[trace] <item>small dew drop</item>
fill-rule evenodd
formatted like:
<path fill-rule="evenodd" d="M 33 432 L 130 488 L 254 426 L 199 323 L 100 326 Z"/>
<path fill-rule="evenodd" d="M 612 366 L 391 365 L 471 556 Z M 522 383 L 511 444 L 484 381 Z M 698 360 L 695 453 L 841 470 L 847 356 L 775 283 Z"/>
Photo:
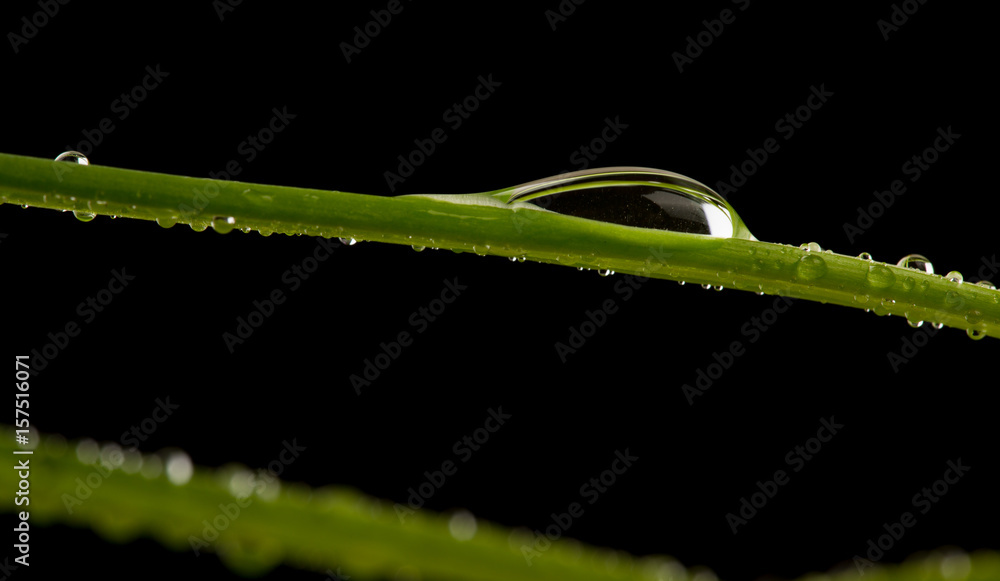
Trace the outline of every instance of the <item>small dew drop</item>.
<path fill-rule="evenodd" d="M 973 310 L 965 315 L 965 320 L 969 323 L 974 325 L 979 323 L 983 321 L 983 316 L 981 312 L 977 310 Z"/>
<path fill-rule="evenodd" d="M 974 284 L 992 290 L 996 290 L 996 286 L 994 285 L 990 282 L 986 280 L 981 280 Z"/>
<path fill-rule="evenodd" d="M 903 280 L 902 284 L 903 288 L 908 291 L 913 289 L 915 285 L 915 281 L 911 278 L 907 277 Z"/>
<path fill-rule="evenodd" d="M 184 485 L 189 481 L 193 474 L 193 464 L 190 457 L 185 452 L 173 452 L 167 459 L 165 465 L 166 475 L 170 482 L 176 485 Z"/>
<path fill-rule="evenodd" d="M 807 252 L 819 252 L 823 250 L 819 244 L 815 242 L 805 243 L 801 244 L 799 248 Z"/>
<path fill-rule="evenodd" d="M 352 237 L 350 238 L 346 238 L 342 237 L 338 240 L 343 244 L 348 246 L 352 246 L 356 244 L 356 239 Z"/>
<path fill-rule="evenodd" d="M 702 284 L 701 287 L 702 288 L 706 290 L 712 288 L 712 285 L 708 284 Z"/>
<path fill-rule="evenodd" d="M 525 262 L 526 258 L 527 257 L 523 255 L 518 257 L 517 256 L 517 261 L 522 263 Z"/>
<path fill-rule="evenodd" d="M 822 257 L 815 255 L 805 255 L 800 258 L 796 265 L 796 271 L 798 278 L 808 281 L 818 279 L 824 276 L 827 272 L 828 268 L 826 262 Z"/>
<path fill-rule="evenodd" d="M 904 268 L 908 268 L 920 271 L 929 274 L 934 274 L 934 268 L 929 259 L 922 255 L 918 254 L 909 254 L 900 259 L 897 263 L 897 266 Z"/>
<path fill-rule="evenodd" d="M 88 222 L 93 220 L 97 216 L 91 212 L 77 211 L 73 211 L 73 215 L 79 220 L 83 222 Z"/>
<path fill-rule="evenodd" d="M 923 325 L 923 321 L 919 320 L 915 320 L 907 319 L 907 323 L 912 327 L 914 328 L 918 328 L 922 326 Z"/>
<path fill-rule="evenodd" d="M 716 291 L 721 291 L 725 288 L 723 286 L 719 285 L 715 286 L 713 286 L 713 289 Z"/>
<path fill-rule="evenodd" d="M 861 260 L 873 261 L 873 258 L 871 254 L 867 252 L 863 252 L 858 255 L 858 258 L 863 259 Z"/>
<path fill-rule="evenodd" d="M 686 283 L 686 281 L 680 280 L 682 281 L 678 281 L 678 284 L 682 286 L 684 286 Z"/>
<path fill-rule="evenodd" d="M 412 245 L 412 249 L 417 252 L 421 252 L 425 250 L 427 248 L 424 246 L 416 245 Z"/>
<path fill-rule="evenodd" d="M 97 442 L 88 438 L 80 441 L 77 445 L 76 450 L 76 454 L 78 461 L 84 464 L 93 464 L 98 460 L 100 448 Z"/>
<path fill-rule="evenodd" d="M 515 256 L 511 256 L 509 257 L 508 257 L 511 262 L 515 262 L 517 261 L 517 257 Z"/>
<path fill-rule="evenodd" d="M 79 164 L 80 165 L 89 165 L 89 160 L 85 155 L 77 151 L 66 151 L 57 156 L 54 161 L 62 161 Z"/>
<path fill-rule="evenodd" d="M 220 234 L 226 234 L 233 230 L 236 221 L 234 217 L 217 217 L 219 216 L 213 218 L 211 225 L 214 230 Z"/>
<path fill-rule="evenodd" d="M 974 340 L 980 340 L 986 336 L 985 331 L 969 328 L 971 329 L 967 329 L 967 336 Z"/>
<path fill-rule="evenodd" d="M 944 327 L 944 324 L 942 323 L 931 323 L 931 326 L 934 328 L 939 330 L 940 329 Z"/>
<path fill-rule="evenodd" d="M 614 271 L 610 269 L 598 269 L 597 271 L 598 275 L 603 276 L 601 277 L 606 277 L 614 274 Z"/>
<path fill-rule="evenodd" d="M 579 271 L 583 271 L 585 269 L 582 267 L 577 267 L 578 272 Z"/>
<path fill-rule="evenodd" d="M 890 288 L 895 282 L 895 276 L 889 268 L 881 264 L 870 264 L 867 276 L 867 281 L 872 287 L 879 288 Z"/>
<path fill-rule="evenodd" d="M 457 512 L 451 516 L 448 526 L 450 534 L 457 540 L 462 541 L 466 541 L 472 539 L 475 535 L 477 531 L 477 522 L 474 516 L 470 512 L 462 510 Z"/>
<path fill-rule="evenodd" d="M 945 275 L 945 278 L 951 282 L 959 284 L 962 284 L 964 280 L 963 276 L 960 272 L 956 271 L 951 271 Z"/>

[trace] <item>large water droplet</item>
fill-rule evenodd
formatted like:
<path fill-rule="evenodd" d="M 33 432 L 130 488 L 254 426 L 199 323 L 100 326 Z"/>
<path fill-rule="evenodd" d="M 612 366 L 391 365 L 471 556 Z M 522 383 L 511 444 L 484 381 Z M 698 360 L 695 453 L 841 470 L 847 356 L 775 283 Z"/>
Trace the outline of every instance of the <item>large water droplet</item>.
<path fill-rule="evenodd" d="M 897 266 L 905 268 L 909 268 L 924 272 L 928 274 L 934 274 L 934 269 L 932 263 L 925 256 L 918 254 L 910 254 L 900 259 L 897 263 Z"/>
<path fill-rule="evenodd" d="M 799 278 L 806 281 L 813 280 L 823 277 L 827 272 L 828 268 L 824 259 L 817 255 L 810 254 L 802 256 L 796 264 L 796 273 Z"/>
<path fill-rule="evenodd" d="M 74 210 L 73 215 L 79 220 L 84 222 L 88 222 L 93 220 L 96 216 L 93 212 L 78 211 Z"/>
<path fill-rule="evenodd" d="M 879 288 L 887 288 L 892 286 L 895 282 L 895 276 L 889 268 L 881 264 L 870 264 L 867 276 L 867 281 L 872 287 Z"/>
<path fill-rule="evenodd" d="M 721 196 L 707 186 L 682 175 L 662 170 L 634 167 L 612 167 L 578 171 L 535 181 L 498 192 L 497 196 L 509 203 L 526 202 L 555 213 L 627 226 L 728 238 L 755 239 L 730 204 Z"/>
<path fill-rule="evenodd" d="M 81 165 L 89 165 L 89 160 L 85 155 L 77 151 L 66 151 L 57 156 L 54 161 L 64 161 L 74 163 Z"/>

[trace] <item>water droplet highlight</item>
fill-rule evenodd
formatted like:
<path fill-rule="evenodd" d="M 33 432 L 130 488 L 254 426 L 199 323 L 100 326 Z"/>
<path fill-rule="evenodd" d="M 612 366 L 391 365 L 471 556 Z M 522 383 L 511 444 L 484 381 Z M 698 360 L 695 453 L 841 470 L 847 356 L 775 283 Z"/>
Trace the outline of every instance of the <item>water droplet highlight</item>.
<path fill-rule="evenodd" d="M 945 275 L 945 278 L 954 283 L 961 284 L 964 282 L 963 276 L 960 272 L 956 271 L 951 271 Z"/>
<path fill-rule="evenodd" d="M 525 202 L 551 212 L 592 220 L 627 226 L 727 238 L 755 239 L 730 204 L 720 195 L 707 186 L 688 177 L 668 171 L 637 167 L 611 167 L 584 170 L 538 180 L 507 189 L 494 194 L 508 203 Z"/>
<path fill-rule="evenodd" d="M 77 151 L 70 150 L 62 153 L 57 156 L 54 161 L 62 161 L 79 164 L 80 165 L 89 165 L 89 160 L 85 155 Z"/>
<path fill-rule="evenodd" d="M 603 277 L 609 276 L 614 274 L 614 271 L 609 269 L 598 269 L 597 271 L 598 275 L 602 276 Z"/>
<path fill-rule="evenodd" d="M 931 262 L 925 256 L 918 254 L 910 254 L 900 259 L 897 263 L 898 267 L 908 268 L 924 272 L 928 274 L 934 274 L 934 268 Z"/>
<path fill-rule="evenodd" d="M 356 244 L 356 239 L 352 237 L 350 238 L 344 238 L 342 237 L 338 240 L 343 244 L 348 246 L 352 246 Z"/>

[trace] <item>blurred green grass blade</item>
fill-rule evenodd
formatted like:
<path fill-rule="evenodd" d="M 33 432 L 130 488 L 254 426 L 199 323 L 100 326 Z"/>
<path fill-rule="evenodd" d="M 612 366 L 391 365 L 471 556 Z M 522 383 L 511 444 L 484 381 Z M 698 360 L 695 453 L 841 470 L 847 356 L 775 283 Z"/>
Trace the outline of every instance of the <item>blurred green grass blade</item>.
<path fill-rule="evenodd" d="M 9 458 L 30 459 L 30 507 L 30 526 L 63 523 L 92 529 L 111 541 L 121 543 L 146 535 L 177 551 L 216 552 L 232 569 L 247 576 L 260 575 L 280 564 L 364 579 L 390 578 L 407 569 L 425 579 L 503 581 L 530 580 L 581 580 L 606 581 L 715 579 L 706 568 L 685 569 L 675 560 L 665 556 L 635 557 L 621 551 L 588 546 L 569 539 L 559 539 L 546 549 L 538 545 L 529 565 L 522 546 L 532 543 L 530 534 L 479 520 L 471 540 L 458 540 L 449 529 L 450 516 L 420 509 L 401 522 L 392 504 L 344 487 L 315 488 L 274 480 L 258 479 L 250 495 L 238 503 L 229 482 L 236 476 L 250 473 L 245 469 L 196 467 L 186 484 L 173 484 L 162 474 L 153 477 L 104 465 L 79 461 L 75 442 L 66 443 L 60 436 L 32 434 L 40 443 L 30 456 L 16 456 L 13 429 L 2 425 L 0 452 Z M 864 580 L 909 581 L 1000 580 L 1000 553 L 982 551 L 969 555 L 959 552 L 942 552 L 913 557 L 900 565 L 877 564 L 864 570 Z M 802 580 L 858 579 L 858 570 L 852 566 L 833 575 L 805 575 Z M 0 488 L 17 489 L 19 478 L 15 470 L 0 471 Z M 15 511 L 13 503 L 3 503 L 5 510 Z"/>

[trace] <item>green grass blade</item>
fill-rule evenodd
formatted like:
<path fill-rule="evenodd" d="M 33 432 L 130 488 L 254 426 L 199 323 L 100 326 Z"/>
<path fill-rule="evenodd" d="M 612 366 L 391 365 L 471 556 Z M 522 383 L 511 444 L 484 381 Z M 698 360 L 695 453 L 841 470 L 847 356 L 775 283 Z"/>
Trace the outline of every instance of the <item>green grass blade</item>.
<path fill-rule="evenodd" d="M 952 282 L 941 276 L 849 256 L 741 238 L 722 238 L 616 225 L 549 212 L 527 203 L 504 204 L 495 193 L 388 197 L 177 176 L 0 154 L 0 202 L 159 221 L 161 225 L 190 224 L 196 231 L 212 227 L 221 232 L 233 230 L 349 238 L 505 256 L 580 268 L 597 269 L 786 296 L 871 310 L 877 314 L 902 316 L 913 322 L 928 322 L 965 330 L 973 338 L 1000 337 L 1000 292 L 988 285 Z"/>

